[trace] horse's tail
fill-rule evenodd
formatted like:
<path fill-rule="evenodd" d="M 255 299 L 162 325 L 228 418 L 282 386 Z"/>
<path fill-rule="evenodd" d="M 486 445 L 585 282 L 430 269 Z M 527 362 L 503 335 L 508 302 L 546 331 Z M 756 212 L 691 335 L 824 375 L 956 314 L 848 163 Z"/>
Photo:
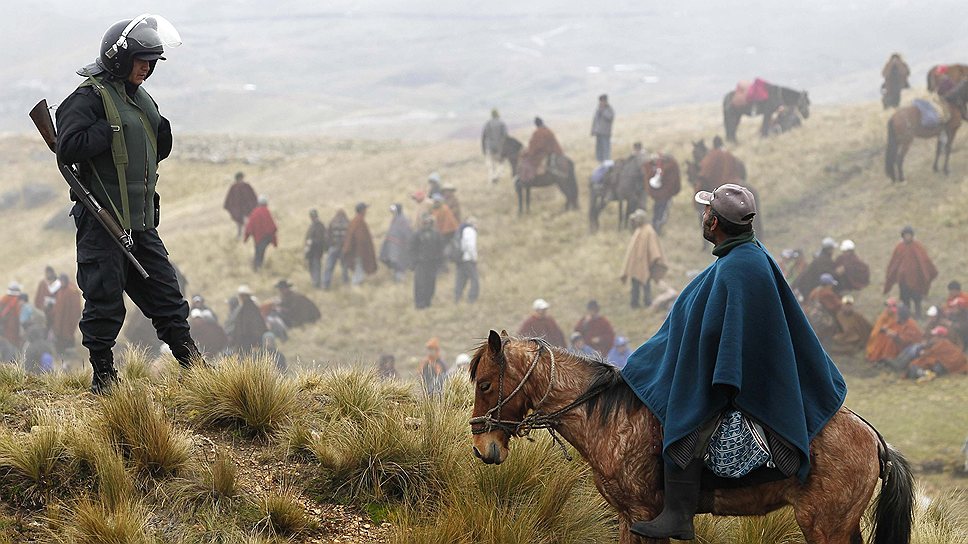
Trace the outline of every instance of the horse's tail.
<path fill-rule="evenodd" d="M 893 122 L 893 116 L 887 123 L 888 138 L 885 156 L 885 172 L 891 180 L 895 179 L 895 168 L 897 153 L 898 152 L 897 137 Z"/>
<path fill-rule="evenodd" d="M 876 504 L 872 528 L 873 544 L 908 544 L 910 540 L 914 502 L 914 478 L 907 460 L 897 451 L 888 445 L 880 454 L 881 469 L 881 490 Z"/>

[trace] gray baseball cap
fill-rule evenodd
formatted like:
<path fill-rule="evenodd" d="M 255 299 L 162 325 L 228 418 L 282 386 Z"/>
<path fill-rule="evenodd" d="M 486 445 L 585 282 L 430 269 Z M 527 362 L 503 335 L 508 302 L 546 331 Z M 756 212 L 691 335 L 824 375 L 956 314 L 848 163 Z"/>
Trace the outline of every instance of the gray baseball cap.
<path fill-rule="evenodd" d="M 754 197 L 750 190 L 737 184 L 727 183 L 719 187 L 712 192 L 706 191 L 699 191 L 695 196 L 695 201 L 701 204 L 710 205 L 712 209 L 729 222 L 741 225 L 751 224 L 756 212 L 756 206 Z"/>

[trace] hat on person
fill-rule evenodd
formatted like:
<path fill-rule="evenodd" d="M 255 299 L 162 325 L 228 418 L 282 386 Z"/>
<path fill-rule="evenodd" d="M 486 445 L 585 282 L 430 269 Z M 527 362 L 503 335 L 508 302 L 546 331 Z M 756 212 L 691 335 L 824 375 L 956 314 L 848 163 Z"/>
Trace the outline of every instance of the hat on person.
<path fill-rule="evenodd" d="M 419 202 L 423 201 L 426 197 L 426 193 L 423 191 L 418 190 L 410 194 L 411 198 L 418 202 Z"/>
<path fill-rule="evenodd" d="M 15 296 L 21 294 L 22 288 L 21 284 L 15 281 L 13 281 L 8 284 L 7 293 L 9 295 L 13 295 Z"/>
<path fill-rule="evenodd" d="M 946 327 L 942 326 L 936 326 L 929 332 L 933 336 L 947 336 L 949 331 Z"/>
<path fill-rule="evenodd" d="M 599 303 L 594 299 L 590 299 L 586 305 L 586 309 L 589 310 L 596 310 L 596 311 L 600 309 Z"/>
<path fill-rule="evenodd" d="M 960 291 L 962 287 L 959 281 L 955 280 L 952 280 L 947 286 L 948 291 L 949 290 L 958 290 Z"/>
<path fill-rule="evenodd" d="M 437 337 L 432 337 L 426 342 L 425 347 L 425 348 L 430 349 L 439 349 L 440 347 L 439 341 Z"/>
<path fill-rule="evenodd" d="M 192 302 L 196 302 L 203 303 L 204 299 L 202 295 L 197 294 L 192 296 Z"/>
<path fill-rule="evenodd" d="M 912 226 L 908 225 L 907 225 L 902 228 L 901 233 L 902 237 L 905 234 L 909 234 L 914 235 L 914 230 Z"/>
<path fill-rule="evenodd" d="M 939 314 L 939 310 L 937 306 L 932 305 L 932 306 L 927 309 L 926 312 L 926 316 L 929 317 L 935 317 Z"/>
<path fill-rule="evenodd" d="M 364 210 L 368 208 L 368 204 L 364 202 L 360 202 L 356 204 L 355 209 L 356 212 L 359 213 L 363 212 Z"/>
<path fill-rule="evenodd" d="M 277 289 L 287 289 L 293 287 L 293 283 L 292 285 L 287 279 L 281 279 L 273 286 Z"/>
<path fill-rule="evenodd" d="M 537 311 L 544 310 L 550 308 L 550 304 L 542 298 L 537 298 L 539 299 L 535 299 L 532 305 L 533 310 Z"/>
<path fill-rule="evenodd" d="M 742 225 L 750 224 L 757 212 L 754 195 L 746 188 L 730 182 L 719 187 L 712 192 L 706 191 L 700 191 L 695 194 L 695 202 L 711 206 L 714 211 L 728 221 L 735 224 Z"/>
<path fill-rule="evenodd" d="M 441 181 L 441 177 L 438 172 L 435 171 L 428 175 L 428 179 L 427 177 L 428 182 L 437 183 L 438 185 Z"/>
<path fill-rule="evenodd" d="M 190 318 L 198 318 L 202 317 L 202 310 L 197 308 L 191 310 L 190 314 Z"/>
<path fill-rule="evenodd" d="M 318 218 L 318 210 L 314 208 L 312 209 L 310 209 L 309 214 L 311 218 Z"/>
<path fill-rule="evenodd" d="M 441 191 L 451 191 L 456 192 L 457 188 L 452 183 L 448 182 L 449 183 L 444 183 L 441 188 Z"/>
<path fill-rule="evenodd" d="M 836 240 L 829 236 L 824 238 L 821 242 L 821 247 L 825 249 L 832 249 L 837 247 L 837 243 Z"/>
<path fill-rule="evenodd" d="M 455 366 L 462 366 L 469 365 L 471 361 L 471 357 L 466 353 L 460 353 L 455 360 Z"/>
<path fill-rule="evenodd" d="M 638 208 L 633 212 L 629 216 L 629 220 L 633 222 L 637 222 L 644 223 L 647 219 L 647 213 L 643 208 Z"/>
<path fill-rule="evenodd" d="M 253 293 L 249 287 L 248 285 L 242 284 L 244 285 L 240 285 L 237 289 L 237 294 L 242 295 L 247 295 L 251 296 Z"/>
<path fill-rule="evenodd" d="M 570 340 L 572 344 L 573 343 L 578 340 L 583 338 L 582 334 L 581 333 L 577 331 L 573 331 L 570 336 Z"/>
<path fill-rule="evenodd" d="M 840 247 L 840 251 L 851 251 L 855 249 L 855 244 L 851 239 L 846 239 L 841 242 Z"/>
<path fill-rule="evenodd" d="M 265 194 L 261 194 L 263 195 L 259 195 L 257 200 L 257 204 L 262 205 L 264 205 L 268 204 L 268 196 Z"/>
<path fill-rule="evenodd" d="M 845 305 L 848 304 L 854 304 L 854 300 L 853 296 L 849 295 L 844 295 L 841 300 L 841 303 Z"/>
<path fill-rule="evenodd" d="M 831 285 L 835 286 L 839 284 L 838 283 L 831 273 L 822 273 L 819 279 L 821 285 Z"/>
<path fill-rule="evenodd" d="M 615 346 L 624 346 L 628 344 L 628 340 L 626 337 L 622 336 L 617 336 L 615 342 Z"/>

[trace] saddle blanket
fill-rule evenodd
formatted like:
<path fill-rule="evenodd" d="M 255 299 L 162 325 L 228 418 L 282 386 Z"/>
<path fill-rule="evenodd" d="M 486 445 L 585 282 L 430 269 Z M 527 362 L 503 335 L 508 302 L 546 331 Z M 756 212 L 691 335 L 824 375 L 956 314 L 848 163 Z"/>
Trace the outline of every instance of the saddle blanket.
<path fill-rule="evenodd" d="M 947 122 L 949 118 L 949 114 L 947 108 L 940 104 L 935 103 L 929 100 L 923 99 L 914 99 L 913 104 L 919 109 L 921 120 L 921 125 L 926 128 L 933 128 L 938 126 Z"/>

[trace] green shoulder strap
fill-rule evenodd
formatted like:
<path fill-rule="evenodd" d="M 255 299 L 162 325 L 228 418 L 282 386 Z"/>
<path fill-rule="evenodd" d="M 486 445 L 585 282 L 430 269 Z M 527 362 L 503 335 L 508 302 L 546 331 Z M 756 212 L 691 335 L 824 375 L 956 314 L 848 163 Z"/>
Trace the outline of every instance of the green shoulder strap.
<path fill-rule="evenodd" d="M 104 107 L 107 120 L 113 131 L 111 148 L 113 160 L 116 168 L 121 199 L 121 213 L 110 198 L 106 189 L 92 162 L 87 160 L 103 189 L 115 214 L 120 220 L 122 229 L 131 230 L 129 201 L 125 174 L 128 163 L 128 156 L 123 131 L 123 126 L 118 109 L 105 86 L 102 82 L 89 75 L 87 80 L 81 86 L 93 86 L 99 91 Z"/>

